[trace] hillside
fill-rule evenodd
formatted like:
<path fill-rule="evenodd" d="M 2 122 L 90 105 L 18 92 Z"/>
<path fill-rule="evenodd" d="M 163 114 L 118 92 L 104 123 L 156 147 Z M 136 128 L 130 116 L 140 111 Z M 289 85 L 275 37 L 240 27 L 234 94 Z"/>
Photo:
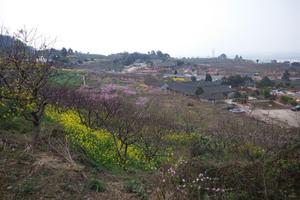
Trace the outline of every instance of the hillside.
<path fill-rule="evenodd" d="M 133 173 L 132 175 L 121 172 L 116 174 L 104 169 L 99 168 L 94 168 L 92 164 L 77 152 L 71 152 L 72 157 L 74 162 L 70 163 L 63 157 L 59 151 L 59 147 L 54 147 L 48 144 L 57 142 L 63 139 L 63 133 L 57 134 L 59 130 L 53 127 L 44 136 L 40 144 L 32 151 L 29 147 L 30 142 L 25 134 L 18 134 L 7 131 L 5 132 L 1 131 L 0 138 L 1 143 L 0 148 L 0 194 L 2 199 L 85 199 L 138 199 L 138 195 L 125 189 L 127 181 L 135 178 L 140 181 L 145 180 L 148 175 L 137 174 Z"/>
<path fill-rule="evenodd" d="M 242 200 L 267 199 L 278 200 L 286 199 L 297 200 L 300 196 L 300 130 L 298 126 L 283 126 L 270 117 L 263 120 L 253 117 L 248 93 L 264 100 L 259 106 L 271 108 L 274 104 L 269 100 L 274 97 L 270 95 L 274 82 L 267 77 L 263 78 L 258 88 L 246 87 L 246 82 L 250 83 L 251 78 L 238 75 L 213 82 L 213 78 L 208 73 L 204 81 L 197 81 L 191 74 L 209 71 L 219 73 L 213 66 L 218 66 L 228 72 L 238 64 L 241 70 L 252 63 L 237 56 L 235 60 L 228 59 L 224 53 L 219 58 L 195 60 L 210 63 L 203 65 L 189 63 L 192 59 L 175 59 L 160 51 L 146 53 L 120 53 L 107 56 L 79 53 L 65 47 L 61 50 L 47 49 L 45 44 L 36 49 L 27 41 L 27 31 L 20 31 L 21 35 L 11 42 L 0 56 L 0 198 L 7 199 L 140 199 L 158 200 L 162 199 L 181 200 Z M 297 104 L 296 100 L 288 98 L 285 104 Z M 286 80 L 290 77 L 289 72 L 285 71 Z M 221 85 L 225 81 L 233 87 Z M 226 104 L 225 100 L 231 100 L 234 104 Z M 144 70 L 142 71 L 128 70 L 131 68 Z M 103 64 L 103 69 L 99 69 L 99 63 Z M 292 85 L 284 85 L 287 89 Z"/>

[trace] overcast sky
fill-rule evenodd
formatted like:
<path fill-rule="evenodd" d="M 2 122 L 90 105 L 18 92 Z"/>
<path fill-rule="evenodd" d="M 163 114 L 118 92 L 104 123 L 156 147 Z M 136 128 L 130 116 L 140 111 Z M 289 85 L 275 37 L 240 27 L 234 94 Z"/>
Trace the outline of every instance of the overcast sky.
<path fill-rule="evenodd" d="M 161 50 L 169 53 L 173 56 L 211 56 L 214 48 L 216 56 L 221 53 L 247 55 L 300 53 L 300 0 L 0 0 L 0 24 L 6 27 L 11 31 L 21 28 L 25 25 L 28 28 L 38 28 L 39 32 L 48 37 L 57 38 L 55 48 L 65 47 L 84 52 L 107 54 L 126 51 L 131 52 L 135 51 L 144 52 L 152 50 Z"/>

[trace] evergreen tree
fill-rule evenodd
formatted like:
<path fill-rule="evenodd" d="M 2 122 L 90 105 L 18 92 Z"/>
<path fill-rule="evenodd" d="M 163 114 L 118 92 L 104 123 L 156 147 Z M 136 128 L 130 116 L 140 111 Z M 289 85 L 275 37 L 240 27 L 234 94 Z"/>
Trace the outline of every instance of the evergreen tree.
<path fill-rule="evenodd" d="M 283 75 L 281 79 L 286 81 L 290 81 L 290 74 L 287 69 L 286 71 L 285 69 L 285 73 L 284 71 Z"/>
<path fill-rule="evenodd" d="M 67 50 L 64 46 L 61 50 L 61 55 L 64 57 L 66 57 L 68 52 L 67 51 Z"/>
<path fill-rule="evenodd" d="M 67 54 L 69 55 L 73 55 L 74 53 L 72 49 L 70 48 L 69 47 Z"/>
<path fill-rule="evenodd" d="M 203 94 L 204 91 L 203 91 L 202 87 L 198 86 L 195 92 L 196 95 L 198 96 L 202 94 Z"/>
<path fill-rule="evenodd" d="M 205 81 L 207 81 L 212 82 L 212 78 L 210 74 L 206 74 Z"/>
<path fill-rule="evenodd" d="M 259 87 L 270 87 L 274 85 L 274 82 L 270 80 L 266 75 L 258 84 Z"/>

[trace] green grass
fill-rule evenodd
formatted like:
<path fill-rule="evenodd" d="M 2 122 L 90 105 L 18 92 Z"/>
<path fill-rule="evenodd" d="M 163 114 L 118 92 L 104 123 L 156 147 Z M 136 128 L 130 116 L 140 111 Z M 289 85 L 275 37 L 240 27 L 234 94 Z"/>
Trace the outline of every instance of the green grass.
<path fill-rule="evenodd" d="M 55 76 L 50 79 L 50 82 L 54 85 L 70 87 L 78 87 L 83 84 L 83 77 L 84 73 L 75 71 L 61 70 Z"/>

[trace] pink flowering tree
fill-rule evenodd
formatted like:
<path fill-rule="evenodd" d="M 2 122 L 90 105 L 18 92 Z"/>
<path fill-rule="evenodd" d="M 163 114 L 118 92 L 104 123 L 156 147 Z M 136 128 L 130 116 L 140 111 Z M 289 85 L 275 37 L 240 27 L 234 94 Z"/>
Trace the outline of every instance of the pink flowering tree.
<path fill-rule="evenodd" d="M 88 127 L 97 130 L 97 129 L 106 130 L 111 134 L 114 142 L 117 155 L 121 165 L 125 166 L 128 159 L 128 149 L 130 145 L 134 145 L 140 148 L 144 155 L 145 160 L 150 161 L 159 156 L 164 155 L 164 151 L 165 146 L 163 137 L 170 132 L 172 125 L 172 121 L 164 111 L 157 112 L 157 105 L 153 104 L 147 97 L 130 98 L 126 98 L 130 95 L 134 95 L 136 94 L 133 90 L 111 84 L 110 84 L 98 89 L 90 88 L 85 86 L 74 91 L 62 89 L 57 98 L 54 98 L 60 106 L 74 109 L 78 114 L 82 123 Z"/>

